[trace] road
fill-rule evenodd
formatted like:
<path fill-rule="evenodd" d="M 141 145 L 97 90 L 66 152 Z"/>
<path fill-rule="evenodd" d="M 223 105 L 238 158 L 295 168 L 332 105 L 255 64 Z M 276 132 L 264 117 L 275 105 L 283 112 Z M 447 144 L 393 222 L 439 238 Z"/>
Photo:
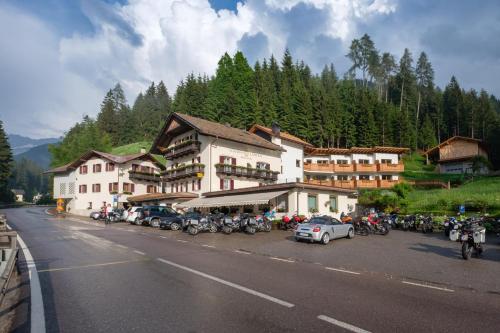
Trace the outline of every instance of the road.
<path fill-rule="evenodd" d="M 394 231 L 387 236 L 356 237 L 352 240 L 337 240 L 326 246 L 294 242 L 287 232 L 274 231 L 268 234 L 244 235 L 201 234 L 195 237 L 182 233 L 121 224 L 109 226 L 48 216 L 41 207 L 4 210 L 12 228 L 18 231 L 33 256 L 40 281 L 47 332 L 349 332 L 429 332 L 460 331 L 496 332 L 500 331 L 500 248 L 498 244 L 488 245 L 484 258 L 464 261 L 458 257 L 458 245 L 433 236 Z"/>

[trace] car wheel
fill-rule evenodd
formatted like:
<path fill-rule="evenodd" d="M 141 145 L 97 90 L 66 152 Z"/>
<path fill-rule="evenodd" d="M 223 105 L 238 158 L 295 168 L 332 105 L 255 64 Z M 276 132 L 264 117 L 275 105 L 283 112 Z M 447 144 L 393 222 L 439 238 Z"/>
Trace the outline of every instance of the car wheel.
<path fill-rule="evenodd" d="M 326 232 L 325 232 L 322 237 L 321 239 L 321 243 L 324 245 L 328 244 L 330 240 L 330 237 L 328 233 Z"/>
<path fill-rule="evenodd" d="M 142 224 L 139 219 L 140 218 L 136 218 L 134 221 L 134 224 L 137 225 L 141 225 Z"/>
<path fill-rule="evenodd" d="M 349 229 L 348 233 L 347 238 L 350 239 L 354 238 L 354 231 L 351 227 L 351 229 Z"/>
<path fill-rule="evenodd" d="M 190 235 L 194 235 L 193 236 L 198 234 L 198 228 L 190 226 L 188 228 L 188 232 Z"/>
<path fill-rule="evenodd" d="M 179 224 L 174 222 L 175 223 L 171 223 L 170 228 L 171 230 L 176 231 L 180 229 L 180 225 Z"/>
<path fill-rule="evenodd" d="M 300 242 L 300 238 L 298 237 L 294 237 L 294 238 L 296 242 Z"/>
<path fill-rule="evenodd" d="M 154 228 L 160 227 L 159 226 L 159 219 L 154 219 L 150 221 L 150 226 Z"/>

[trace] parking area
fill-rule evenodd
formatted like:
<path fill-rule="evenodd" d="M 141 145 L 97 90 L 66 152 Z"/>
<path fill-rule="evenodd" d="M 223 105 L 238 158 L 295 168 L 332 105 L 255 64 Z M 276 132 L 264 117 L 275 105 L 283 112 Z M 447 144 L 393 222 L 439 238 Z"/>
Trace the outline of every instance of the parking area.
<path fill-rule="evenodd" d="M 145 226 L 137 226 L 126 223 L 117 223 L 105 227 L 119 229 L 136 234 L 140 237 L 156 237 L 169 241 L 193 244 L 214 251 L 238 251 L 243 254 L 267 257 L 292 264 L 298 262 L 325 266 L 384 279 L 405 281 L 433 286 L 440 288 L 494 294 L 500 294 L 500 238 L 495 235 L 488 235 L 484 253 L 480 258 L 474 257 L 468 261 L 462 260 L 460 243 L 449 241 L 442 232 L 427 234 L 416 232 L 393 230 L 387 235 L 357 236 L 353 239 L 339 239 L 332 241 L 328 245 L 312 244 L 304 242 L 296 242 L 291 231 L 274 230 L 269 233 L 259 232 L 254 235 L 235 233 L 228 235 L 220 233 L 201 233 L 195 236 L 179 231 L 162 230 Z"/>

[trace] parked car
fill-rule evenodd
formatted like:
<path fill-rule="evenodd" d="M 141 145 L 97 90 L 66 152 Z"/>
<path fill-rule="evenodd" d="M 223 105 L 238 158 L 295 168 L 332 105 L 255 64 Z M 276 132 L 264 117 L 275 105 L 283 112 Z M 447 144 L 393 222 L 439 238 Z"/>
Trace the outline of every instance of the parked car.
<path fill-rule="evenodd" d="M 314 217 L 306 223 L 300 224 L 297 227 L 294 232 L 295 239 L 296 241 L 305 240 L 312 242 L 320 242 L 325 245 L 329 243 L 330 240 L 345 237 L 350 238 L 354 238 L 354 228 L 352 224 L 344 224 L 335 218 L 328 216 L 322 216 L 318 217 Z"/>
<path fill-rule="evenodd" d="M 161 216 L 160 219 L 160 223 L 159 225 L 160 229 L 169 229 L 175 231 L 179 230 L 182 228 L 183 220 L 183 216 L 173 211 L 174 212 L 168 214 L 165 216 Z"/>
<path fill-rule="evenodd" d="M 130 222 L 131 224 L 135 224 L 139 225 L 141 224 L 139 216 L 142 210 L 142 207 L 140 206 L 133 206 L 128 209 L 128 215 L 126 219 L 126 222 Z"/>
<path fill-rule="evenodd" d="M 165 206 L 143 206 L 139 217 L 141 224 L 148 225 L 154 227 L 160 227 L 161 220 L 170 220 L 177 216 L 180 220 L 180 214 L 176 213 L 172 208 Z"/>

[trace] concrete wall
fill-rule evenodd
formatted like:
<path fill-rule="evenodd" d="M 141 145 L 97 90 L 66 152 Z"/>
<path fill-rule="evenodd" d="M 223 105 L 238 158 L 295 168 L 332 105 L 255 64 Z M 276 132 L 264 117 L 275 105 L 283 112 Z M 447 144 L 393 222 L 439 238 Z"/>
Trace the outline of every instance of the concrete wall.
<path fill-rule="evenodd" d="M 304 155 L 303 146 L 286 140 L 281 140 L 281 147 L 287 151 L 281 153 L 282 173 L 278 177 L 278 182 L 295 182 L 298 180 L 300 183 L 303 179 L 303 173 L 304 175 L 303 167 Z M 299 167 L 296 166 L 296 161 L 299 160 Z"/>
<path fill-rule="evenodd" d="M 353 212 L 355 211 L 357 202 L 357 198 L 350 198 L 344 193 L 331 191 L 313 190 L 304 190 L 299 192 L 298 201 L 298 208 L 299 214 L 309 216 L 312 214 L 308 211 L 308 195 L 315 195 L 317 198 L 317 204 L 318 214 L 323 215 L 327 215 L 339 218 L 342 212 L 348 213 L 351 206 Z M 330 201 L 330 196 L 334 196 L 337 197 L 337 212 L 331 212 L 329 203 Z M 294 211 L 297 211 L 296 206 L 295 209 Z M 290 209 L 291 213 L 293 211 Z M 291 198 L 289 199 L 295 200 Z"/>

